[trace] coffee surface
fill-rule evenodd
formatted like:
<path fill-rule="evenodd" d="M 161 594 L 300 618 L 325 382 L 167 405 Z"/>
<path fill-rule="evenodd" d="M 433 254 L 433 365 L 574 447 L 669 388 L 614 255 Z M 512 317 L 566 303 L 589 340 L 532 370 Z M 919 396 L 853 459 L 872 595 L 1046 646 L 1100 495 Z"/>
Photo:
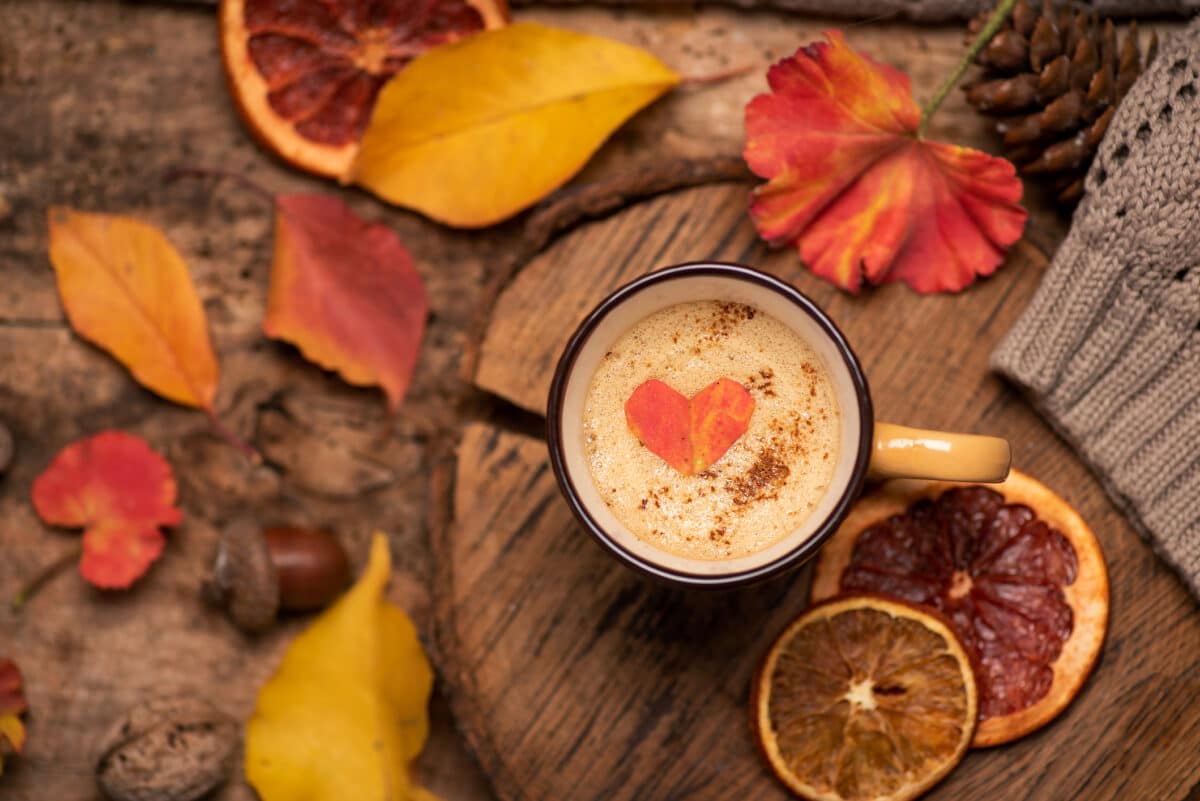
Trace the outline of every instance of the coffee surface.
<path fill-rule="evenodd" d="M 780 321 L 750 306 L 705 300 L 668 307 L 644 319 L 623 334 L 601 360 L 591 380 L 585 403 L 583 431 L 588 462 L 595 484 L 618 520 L 643 541 L 682 557 L 708 560 L 735 559 L 762 551 L 802 525 L 829 485 L 836 465 L 840 420 L 832 384 L 822 360 L 801 337 Z M 656 378 L 690 398 L 721 377 L 740 382 L 753 396 L 756 404 L 745 434 L 710 468 L 693 476 L 683 475 L 645 447 L 627 425 L 623 404 L 640 384 Z"/>

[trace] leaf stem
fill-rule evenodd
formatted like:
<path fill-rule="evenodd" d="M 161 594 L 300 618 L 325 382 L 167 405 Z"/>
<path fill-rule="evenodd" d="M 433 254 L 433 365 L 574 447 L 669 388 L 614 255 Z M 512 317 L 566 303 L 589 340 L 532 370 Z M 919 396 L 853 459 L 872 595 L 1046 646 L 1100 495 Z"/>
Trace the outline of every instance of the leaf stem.
<path fill-rule="evenodd" d="M 680 86 L 696 86 L 722 82 L 746 74 L 753 69 L 753 64 L 744 64 L 744 65 L 708 74 L 682 76 L 680 80 Z"/>
<path fill-rule="evenodd" d="M 275 205 L 275 196 L 262 185 L 243 175 L 219 168 L 197 167 L 192 167 L 177 165 L 165 170 L 162 177 L 163 183 L 171 183 L 181 178 L 217 178 L 230 180 L 260 197 L 271 205 Z"/>
<path fill-rule="evenodd" d="M 222 439 L 245 455 L 253 464 L 258 465 L 263 464 L 263 457 L 259 451 L 240 437 L 221 422 L 211 410 L 204 410 L 215 433 Z"/>
<path fill-rule="evenodd" d="M 21 612 L 25 604 L 35 596 L 46 583 L 57 575 L 67 566 L 78 559 L 82 552 L 82 542 L 70 549 L 55 560 L 45 566 L 24 585 L 12 599 L 10 606 L 13 613 Z"/>
<path fill-rule="evenodd" d="M 942 84 L 923 110 L 917 133 L 917 139 L 924 139 L 930 119 L 981 51 L 991 39 L 1013 10 L 1016 0 L 1002 0 L 971 43 L 963 57 L 949 78 Z"/>

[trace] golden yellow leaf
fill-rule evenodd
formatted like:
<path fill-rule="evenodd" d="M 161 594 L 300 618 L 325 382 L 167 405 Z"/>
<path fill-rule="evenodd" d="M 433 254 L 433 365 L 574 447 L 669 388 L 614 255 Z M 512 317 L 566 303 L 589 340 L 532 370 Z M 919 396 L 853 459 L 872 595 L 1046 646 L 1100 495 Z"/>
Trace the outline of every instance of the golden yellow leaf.
<path fill-rule="evenodd" d="M 385 536 L 376 532 L 367 569 L 353 588 L 293 642 L 276 672 L 259 693 L 257 706 L 246 732 L 246 776 L 263 801 L 391 801 L 435 799 L 411 779 L 408 766 L 420 752 L 428 732 L 427 704 L 432 685 L 432 672 L 413 625 L 403 611 L 383 598 L 390 571 L 390 557 Z"/>
<path fill-rule="evenodd" d="M 0 715 L 0 773 L 3 773 L 3 752 L 5 747 L 10 747 L 19 753 L 23 747 L 26 735 L 25 728 L 17 713 Z"/>
<path fill-rule="evenodd" d="M 574 175 L 602 143 L 624 121 L 680 81 L 680 77 L 647 52 L 620 42 L 524 22 L 424 52 L 391 80 L 381 92 L 350 178 L 388 201 L 417 210 L 440 222 L 463 227 L 480 227 L 503 220 L 540 199 Z"/>
<path fill-rule="evenodd" d="M 158 228 L 131 218 L 112 215 L 83 213 L 60 207 L 49 209 L 49 256 L 56 272 L 59 293 L 71 326 L 83 337 L 106 350 L 127 366 L 138 382 L 167 399 L 211 412 L 218 382 L 218 366 L 209 337 L 204 310 L 183 259 Z"/>

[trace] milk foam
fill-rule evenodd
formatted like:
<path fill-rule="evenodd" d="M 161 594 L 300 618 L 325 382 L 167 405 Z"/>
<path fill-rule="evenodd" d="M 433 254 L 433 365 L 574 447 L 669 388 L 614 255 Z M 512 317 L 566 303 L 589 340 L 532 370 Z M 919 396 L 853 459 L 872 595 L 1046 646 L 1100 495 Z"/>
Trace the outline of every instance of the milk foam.
<path fill-rule="evenodd" d="M 677 304 L 644 318 L 621 336 L 604 356 L 590 382 L 584 410 L 583 431 L 588 462 L 595 485 L 618 520 L 636 536 L 654 546 L 683 557 L 710 560 L 742 558 L 765 549 L 801 526 L 830 484 L 838 456 L 840 420 L 832 382 L 820 358 L 800 336 L 778 320 L 749 306 L 711 301 Z M 640 383 L 656 377 L 689 398 L 723 376 L 739 382 L 751 392 L 756 403 L 747 431 L 712 467 L 696 476 L 683 476 L 642 445 L 627 424 L 623 405 Z"/>

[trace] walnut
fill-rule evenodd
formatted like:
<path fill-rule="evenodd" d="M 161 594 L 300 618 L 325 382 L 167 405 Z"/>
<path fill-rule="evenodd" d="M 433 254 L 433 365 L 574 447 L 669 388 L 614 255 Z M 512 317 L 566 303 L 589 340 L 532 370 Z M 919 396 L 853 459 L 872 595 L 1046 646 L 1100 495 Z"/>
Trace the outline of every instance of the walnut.
<path fill-rule="evenodd" d="M 172 697 L 154 700 L 133 708 L 109 730 L 96 769 L 97 782 L 104 795 L 112 801 L 195 801 L 226 781 L 234 768 L 239 745 L 239 727 L 235 722 L 205 701 L 191 697 Z"/>

